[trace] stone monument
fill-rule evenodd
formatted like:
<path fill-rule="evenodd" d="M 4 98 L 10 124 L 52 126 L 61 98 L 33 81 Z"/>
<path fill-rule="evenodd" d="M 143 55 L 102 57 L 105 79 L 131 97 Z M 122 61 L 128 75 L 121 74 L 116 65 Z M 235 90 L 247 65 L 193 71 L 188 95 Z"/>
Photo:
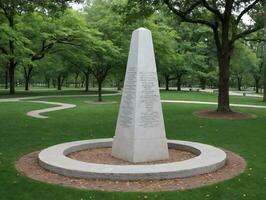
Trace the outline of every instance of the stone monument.
<path fill-rule="evenodd" d="M 131 41 L 124 86 L 120 107 L 112 149 L 112 156 L 135 163 L 167 159 L 169 158 L 167 142 L 161 105 L 156 66 L 153 45 L 151 32 L 147 29 L 143 28 L 139 28 L 133 32 Z"/>
<path fill-rule="evenodd" d="M 49 171 L 69 177 L 92 179 L 123 180 L 145 180 L 168 179 L 189 177 L 212 172 L 223 167 L 226 162 L 226 152 L 213 146 L 195 142 L 175 140 L 166 140 L 165 131 L 159 92 L 157 75 L 151 33 L 148 29 L 140 28 L 133 32 L 130 48 L 124 87 L 114 139 L 110 138 L 75 141 L 54 145 L 43 150 L 39 153 L 38 158 L 40 166 Z M 181 161 L 152 164 L 148 163 L 144 163 L 140 165 L 130 164 L 131 165 L 123 164 L 121 165 L 78 161 L 67 156 L 71 153 L 98 148 L 108 148 L 112 147 L 112 156 L 135 163 L 168 159 L 168 146 L 173 149 L 189 152 L 197 156 L 190 159 Z"/>

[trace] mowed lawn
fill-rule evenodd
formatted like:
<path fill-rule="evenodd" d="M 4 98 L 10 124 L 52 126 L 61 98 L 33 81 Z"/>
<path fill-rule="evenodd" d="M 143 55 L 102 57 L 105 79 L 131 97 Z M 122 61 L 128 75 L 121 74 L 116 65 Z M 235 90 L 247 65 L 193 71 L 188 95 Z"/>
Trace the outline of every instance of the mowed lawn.
<path fill-rule="evenodd" d="M 163 109 L 166 129 L 168 139 L 177 139 L 195 141 L 210 144 L 233 151 L 244 157 L 248 165 L 244 173 L 237 177 L 221 183 L 205 187 L 190 190 L 166 192 L 144 193 L 106 192 L 76 189 L 35 181 L 18 173 L 13 165 L 22 155 L 59 143 L 77 140 L 113 137 L 117 118 L 119 103 L 107 105 L 94 105 L 83 103 L 88 99 L 96 99 L 96 97 L 74 97 L 58 98 L 42 98 L 42 100 L 63 102 L 77 104 L 77 108 L 47 113 L 48 119 L 37 119 L 26 116 L 26 112 L 36 109 L 46 108 L 52 105 L 24 102 L 0 103 L 0 200 L 65 200 L 116 199 L 134 200 L 139 199 L 153 199 L 200 200 L 206 199 L 219 200 L 238 200 L 242 199 L 255 200 L 266 200 L 266 109 L 260 108 L 234 108 L 235 111 L 255 113 L 258 117 L 254 119 L 230 120 L 206 119 L 196 117 L 191 114 L 195 111 L 215 109 L 216 106 L 188 104 L 163 103 Z M 173 91 L 169 92 L 161 91 L 161 99 L 176 100 L 210 101 L 215 102 L 217 98 L 214 94 L 195 92 L 179 92 Z M 231 97 L 231 103 L 238 103 L 258 105 L 266 105 L 257 97 Z M 110 96 L 103 99 L 120 101 L 120 96 Z M 69 91 L 60 94 L 82 94 L 84 93 Z M 52 91 L 51 95 L 58 94 Z M 44 95 L 50 95 L 47 91 Z"/>

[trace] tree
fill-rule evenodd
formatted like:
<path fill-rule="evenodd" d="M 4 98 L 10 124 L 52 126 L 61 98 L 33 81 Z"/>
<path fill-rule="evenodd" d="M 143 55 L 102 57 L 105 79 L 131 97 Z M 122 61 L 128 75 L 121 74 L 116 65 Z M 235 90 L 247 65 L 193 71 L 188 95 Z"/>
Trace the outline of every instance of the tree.
<path fill-rule="evenodd" d="M 113 8 L 116 8 L 116 4 L 122 4 L 118 1 L 112 0 L 95 0 L 88 2 L 87 6 L 85 9 L 86 14 L 86 18 L 88 26 L 98 30 L 101 35 L 99 40 L 95 40 L 92 44 L 92 48 L 89 55 L 92 61 L 90 67 L 91 71 L 97 82 L 98 86 L 98 101 L 102 101 L 102 85 L 107 76 L 111 70 L 116 67 L 121 63 L 120 59 L 124 57 L 121 54 L 122 40 L 123 26 L 121 25 L 122 19 L 122 15 Z"/>
<path fill-rule="evenodd" d="M 8 60 L 9 80 L 10 90 L 10 94 L 15 94 L 15 70 L 17 66 L 21 60 L 21 57 L 26 54 L 32 54 L 31 50 L 25 47 L 26 45 L 30 43 L 29 39 L 24 36 L 17 28 L 17 25 L 20 20 L 21 16 L 27 13 L 31 13 L 37 10 L 46 14 L 54 12 L 58 10 L 63 10 L 67 7 L 68 3 L 73 2 L 73 0 L 57 0 L 49 1 L 51 0 L 45 1 L 29 1 L 19 0 L 15 1 L 11 0 L 1 0 L 0 5 L 0 16 L 5 19 L 5 23 L 2 24 L 3 30 L 1 33 L 0 40 L 1 38 L 0 47 L 1 53 L 5 55 Z M 74 0 L 75 2 L 79 2 L 79 0 Z"/>
<path fill-rule="evenodd" d="M 261 85 L 260 82 L 262 78 L 263 74 L 263 64 L 261 60 L 262 59 L 258 59 L 259 61 L 257 65 L 256 65 L 252 68 L 250 68 L 250 72 L 254 80 L 255 89 L 256 93 L 259 93 L 259 89 Z"/>
<path fill-rule="evenodd" d="M 237 88 L 240 92 L 241 88 L 243 79 L 243 77 L 247 75 L 247 73 L 251 71 L 254 73 L 256 68 L 259 64 L 258 61 L 259 61 L 255 53 L 247 46 L 242 43 L 238 42 L 237 42 L 235 46 L 235 50 L 232 55 L 231 67 L 231 71 L 233 78 L 235 78 L 237 82 Z M 257 77 L 254 79 L 257 80 Z M 256 77 L 258 75 L 257 73 Z"/>
<path fill-rule="evenodd" d="M 181 59 L 182 61 L 182 55 L 179 54 L 177 50 L 177 34 L 175 30 L 167 24 L 167 20 L 164 15 L 164 13 L 155 13 L 151 16 L 147 17 L 148 18 L 142 21 L 143 25 L 142 26 L 146 27 L 151 30 L 153 39 L 155 56 L 156 60 L 156 63 L 159 74 L 162 74 L 165 80 L 166 90 L 169 90 L 169 81 L 174 80 L 176 80 L 177 76 L 171 76 L 175 67 L 175 70 L 177 65 L 178 67 Z"/>
<path fill-rule="evenodd" d="M 172 12 L 181 18 L 185 22 L 204 25 L 211 28 L 216 46 L 217 50 L 217 56 L 219 67 L 219 82 L 218 87 L 219 91 L 218 100 L 218 105 L 217 112 L 229 112 L 231 111 L 229 103 L 229 69 L 230 61 L 234 48 L 234 44 L 238 39 L 243 38 L 250 34 L 259 30 L 263 27 L 261 20 L 263 13 L 262 8 L 263 0 L 244 1 L 236 0 L 211 1 L 205 0 L 190 1 L 186 0 L 178 1 L 168 0 L 163 1 Z M 253 18 L 255 22 L 249 26 L 242 23 L 242 19 L 245 14 L 249 14 Z"/>
<path fill-rule="evenodd" d="M 119 51 L 120 49 L 113 45 L 114 44 L 110 41 L 104 41 L 104 40 L 96 47 L 92 57 L 93 61 L 91 68 L 92 73 L 96 80 L 98 85 L 98 101 L 102 102 L 102 85 L 107 76 L 111 69 L 113 69 L 118 64 L 115 59 L 119 59 Z"/>

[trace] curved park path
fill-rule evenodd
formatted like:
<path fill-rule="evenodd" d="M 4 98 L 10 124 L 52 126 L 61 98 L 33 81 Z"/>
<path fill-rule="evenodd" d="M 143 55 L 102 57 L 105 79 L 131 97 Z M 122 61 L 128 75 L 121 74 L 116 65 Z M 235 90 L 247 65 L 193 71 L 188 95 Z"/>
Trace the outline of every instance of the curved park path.
<path fill-rule="evenodd" d="M 82 97 L 99 96 L 95 94 L 91 95 L 65 95 L 55 96 L 57 95 L 49 96 L 43 96 L 25 97 L 14 98 L 4 99 L 0 99 L 0 103 L 9 102 L 22 102 L 37 103 L 53 105 L 57 105 L 54 107 L 48 108 L 30 111 L 27 114 L 28 116 L 36 118 L 43 119 L 48 118 L 47 116 L 41 115 L 41 114 L 49 112 L 61 110 L 68 109 L 76 107 L 76 105 L 74 104 L 63 103 L 57 102 L 45 101 L 37 100 L 37 101 L 34 99 L 52 98 L 56 98 L 75 97 Z M 120 93 L 116 93 L 112 94 L 104 94 L 101 96 L 113 96 L 120 95 Z"/>
<path fill-rule="evenodd" d="M 76 97 L 84 97 L 97 96 L 97 94 L 92 94 L 94 95 L 65 95 L 55 96 L 57 95 L 49 96 L 44 96 L 24 97 L 14 98 L 4 99 L 0 99 L 0 103 L 7 102 L 22 102 L 39 103 L 53 105 L 57 105 L 54 107 L 48 108 L 30 111 L 27 114 L 28 116 L 41 119 L 49 118 L 46 116 L 40 114 L 42 114 L 50 112 L 55 111 L 73 108 L 77 106 L 74 104 L 63 103 L 57 102 L 45 101 L 37 100 L 35 99 L 51 98 L 55 98 Z M 176 100 L 161 100 L 162 103 L 177 103 L 184 104 L 213 105 L 217 105 L 217 102 L 196 101 Z M 260 105 L 240 104 L 229 104 L 233 107 L 254 108 L 266 109 L 266 106 Z M 113 96 L 122 95 L 119 93 L 116 93 L 112 94 L 103 94 L 103 96 Z"/>

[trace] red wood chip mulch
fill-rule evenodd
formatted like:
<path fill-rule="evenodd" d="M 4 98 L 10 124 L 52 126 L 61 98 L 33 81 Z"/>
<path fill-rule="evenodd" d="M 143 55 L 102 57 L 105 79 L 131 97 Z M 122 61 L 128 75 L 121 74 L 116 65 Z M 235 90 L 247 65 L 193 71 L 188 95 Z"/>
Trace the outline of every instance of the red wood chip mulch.
<path fill-rule="evenodd" d="M 22 157 L 16 163 L 16 167 L 18 171 L 24 175 L 36 180 L 65 186 L 92 190 L 113 191 L 159 191 L 182 190 L 190 188 L 194 188 L 217 183 L 228 179 L 238 175 L 243 172 L 246 166 L 246 163 L 244 159 L 236 154 L 226 150 L 227 156 L 227 160 L 226 165 L 222 168 L 214 172 L 202 175 L 192 177 L 184 178 L 177 178 L 166 180 L 160 180 L 146 181 L 142 180 L 138 181 L 120 181 L 100 180 L 96 180 L 80 179 L 67 177 L 54 173 L 48 171 L 39 166 L 37 158 L 38 152 L 33 152 Z M 81 151 L 68 156 L 76 159 L 80 159 L 86 161 L 84 154 L 87 151 Z M 185 156 L 183 159 L 188 159 L 192 156 L 183 152 L 179 151 L 177 154 Z M 171 161 L 175 161 L 176 157 L 170 151 L 170 159 L 175 159 Z M 94 160 L 96 162 L 98 157 L 93 157 L 90 161 Z M 103 155 L 107 153 L 102 150 L 99 153 Z M 110 149 L 106 148 L 106 152 L 110 154 Z M 116 159 L 123 164 L 128 164 L 124 161 L 120 161 Z M 101 163 L 104 160 L 97 160 Z M 121 164 L 120 162 L 115 164 Z M 152 162 L 147 164 L 153 164 Z"/>

